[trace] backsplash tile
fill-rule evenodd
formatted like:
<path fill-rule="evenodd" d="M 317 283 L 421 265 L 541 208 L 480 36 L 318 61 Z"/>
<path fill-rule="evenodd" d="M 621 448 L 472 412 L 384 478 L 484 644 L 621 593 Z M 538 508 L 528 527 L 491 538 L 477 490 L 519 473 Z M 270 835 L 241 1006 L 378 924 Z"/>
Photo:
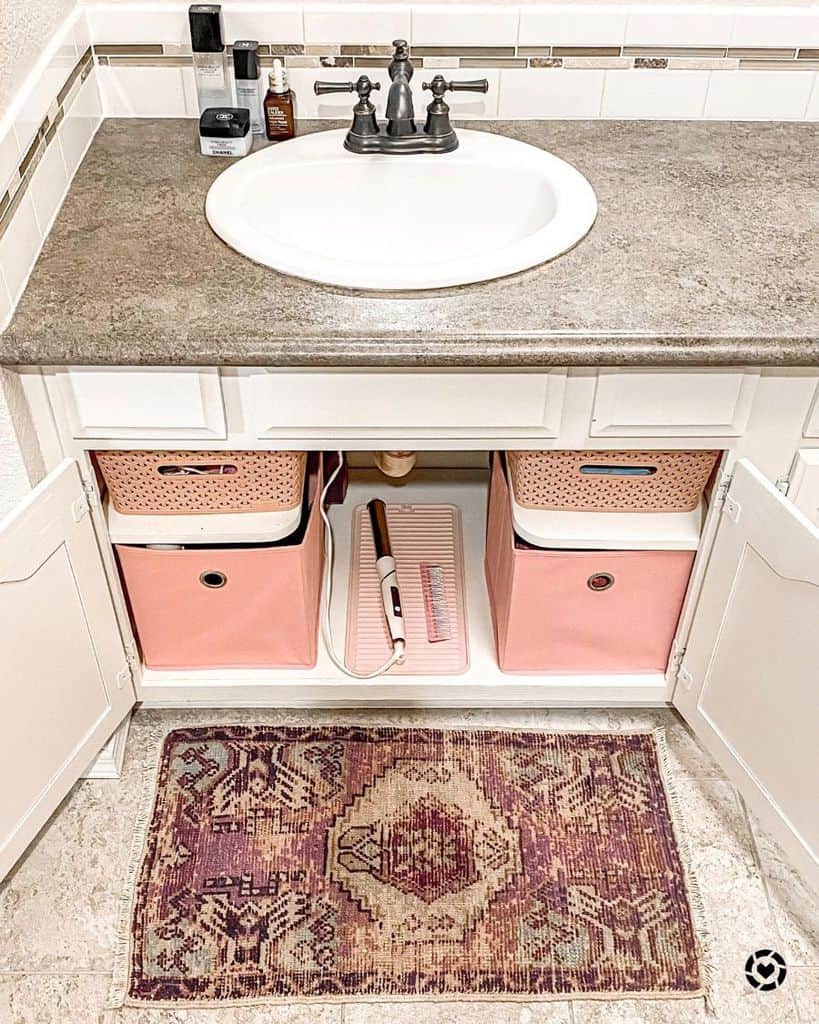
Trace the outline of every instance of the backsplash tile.
<path fill-rule="evenodd" d="M 224 30 L 228 41 L 234 41 L 238 39 L 281 40 L 300 45 L 304 40 L 304 17 L 303 10 L 299 5 L 287 6 L 275 6 L 265 9 L 264 5 L 250 5 L 244 4 L 237 6 L 225 4 L 223 15 Z M 190 42 L 187 32 L 187 18 L 183 15 L 186 26 L 186 43 Z"/>
<path fill-rule="evenodd" d="M 807 71 L 795 71 L 790 73 L 740 69 L 730 74 L 713 76 L 705 108 L 705 118 L 752 120 L 800 120 L 804 118 L 810 96 L 816 78 L 815 73 Z"/>
<path fill-rule="evenodd" d="M 597 46 L 620 45 L 624 42 L 627 20 L 627 10 L 626 6 L 603 5 L 590 8 L 585 5 L 568 4 L 549 6 L 526 6 L 521 9 L 518 43 L 527 46 L 544 44 L 566 46 Z"/>
<path fill-rule="evenodd" d="M 12 302 L 16 302 L 23 290 L 29 274 L 40 248 L 42 237 L 37 220 L 31 195 L 25 192 L 21 197 L 14 214 L 9 220 L 6 229 L 0 237 L 0 263 Z"/>
<path fill-rule="evenodd" d="M 100 66 L 97 71 L 104 117 L 184 117 L 188 115 L 182 73 L 182 69 L 177 67 L 135 66 L 109 66 Z"/>
<path fill-rule="evenodd" d="M 780 46 L 787 47 L 796 44 L 806 47 L 819 46 L 819 13 L 816 8 L 794 9 L 787 13 L 776 13 L 769 7 L 760 10 L 748 9 L 740 9 L 736 15 L 733 31 L 730 42 L 730 46 Z"/>
<path fill-rule="evenodd" d="M 21 150 L 13 129 L 6 132 L 4 136 L 0 137 L 0 198 L 4 194 L 11 180 L 16 174 L 21 155 Z"/>
<path fill-rule="evenodd" d="M 410 38 L 410 10 L 408 6 L 354 5 L 339 4 L 322 8 L 304 8 L 304 38 L 306 43 L 385 44 L 396 38 Z"/>
<path fill-rule="evenodd" d="M 503 71 L 499 108 L 499 117 L 513 119 L 540 118 L 599 118 L 605 73 L 601 70 L 587 70 L 545 69 L 536 71 Z"/>
<path fill-rule="evenodd" d="M 59 141 L 54 142 L 53 135 L 44 146 L 43 154 L 32 177 L 29 189 L 39 228 L 43 235 L 47 233 L 65 194 L 68 184 L 68 177 Z M 56 128 L 52 127 L 51 131 L 56 133 Z"/>
<path fill-rule="evenodd" d="M 607 71 L 601 111 L 603 117 L 629 119 L 685 119 L 702 117 L 710 76 L 709 72 L 688 70 L 679 71 L 663 69 L 659 70 L 623 71 L 617 70 Z"/>
<path fill-rule="evenodd" d="M 710 44 L 714 39 L 729 41 L 734 23 L 734 13 L 727 9 L 713 11 L 702 7 L 679 10 L 664 10 L 656 8 L 637 8 L 629 13 L 625 36 L 625 45 L 701 46 Z"/>
<path fill-rule="evenodd" d="M 502 5 L 480 6 L 451 4 L 438 6 L 419 6 L 412 9 L 411 43 L 415 46 L 440 46 L 443 42 L 460 46 L 515 46 L 518 41 L 518 26 L 519 16 L 517 8 L 508 8 Z"/>
<path fill-rule="evenodd" d="M 819 120 L 819 74 L 815 78 L 814 83 L 806 112 L 806 118 L 809 120 Z"/>

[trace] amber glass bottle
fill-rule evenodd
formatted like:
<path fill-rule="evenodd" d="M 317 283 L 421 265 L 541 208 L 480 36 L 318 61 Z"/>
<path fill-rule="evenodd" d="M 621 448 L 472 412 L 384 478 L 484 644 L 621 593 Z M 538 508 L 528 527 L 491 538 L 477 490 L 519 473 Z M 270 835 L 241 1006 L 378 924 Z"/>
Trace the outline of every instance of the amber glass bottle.
<path fill-rule="evenodd" d="M 264 115 L 267 138 L 272 141 L 281 141 L 295 137 L 295 124 L 294 93 L 288 88 L 285 69 L 280 59 L 274 59 L 273 70 L 269 75 L 269 89 L 264 100 Z"/>

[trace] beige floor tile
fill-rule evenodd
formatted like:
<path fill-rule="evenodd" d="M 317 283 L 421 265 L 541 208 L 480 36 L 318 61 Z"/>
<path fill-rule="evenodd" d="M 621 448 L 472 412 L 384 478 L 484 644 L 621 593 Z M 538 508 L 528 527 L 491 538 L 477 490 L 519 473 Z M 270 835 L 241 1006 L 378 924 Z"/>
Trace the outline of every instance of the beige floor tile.
<path fill-rule="evenodd" d="M 115 938 L 118 907 L 127 871 L 133 823 L 136 818 L 140 794 L 135 780 L 82 782 L 72 792 L 11 875 L 0 886 L 0 919 L 4 923 L 0 945 L 0 971 L 19 971 L 67 973 L 110 969 Z"/>
<path fill-rule="evenodd" d="M 806 1024 L 815 1024 L 819 1019 L 819 968 L 809 967 L 798 967 L 789 969 L 785 984 L 789 986 L 796 1005 L 800 1021 Z"/>
<path fill-rule="evenodd" d="M 449 1002 L 399 1002 L 346 1004 L 343 1024 L 570 1024 L 571 1020 L 568 1003 L 542 1001 L 536 1004 L 473 1001 Z"/>
<path fill-rule="evenodd" d="M 767 881 L 768 891 L 773 911 L 782 939 L 783 947 L 780 951 L 789 965 L 797 965 L 819 967 L 819 900 L 804 883 L 798 873 L 789 863 L 786 856 L 757 820 L 751 815 L 751 824 L 762 869 Z"/>
<path fill-rule="evenodd" d="M 575 1024 L 715 1024 L 713 1017 L 707 1016 L 704 1001 L 700 999 L 632 1000 L 623 1000 L 611 1001 L 575 1001 L 573 1007 Z"/>
<path fill-rule="evenodd" d="M 753 989 L 745 979 L 744 964 L 749 954 L 760 949 L 777 949 L 781 944 L 776 923 L 767 901 L 765 886 L 756 863 L 750 830 L 744 810 L 730 783 L 711 780 L 676 780 L 680 806 L 689 833 L 692 865 L 700 886 L 714 969 L 713 1001 L 719 1020 L 734 1024 L 781 1024 L 797 1020 L 795 1004 L 787 985 L 775 992 L 761 993 Z"/>
<path fill-rule="evenodd" d="M 108 976 L 101 974 L 69 975 L 14 975 L 0 974 L 0 1023 L 5 1024 L 96 1024 L 105 999 L 108 985 Z"/>

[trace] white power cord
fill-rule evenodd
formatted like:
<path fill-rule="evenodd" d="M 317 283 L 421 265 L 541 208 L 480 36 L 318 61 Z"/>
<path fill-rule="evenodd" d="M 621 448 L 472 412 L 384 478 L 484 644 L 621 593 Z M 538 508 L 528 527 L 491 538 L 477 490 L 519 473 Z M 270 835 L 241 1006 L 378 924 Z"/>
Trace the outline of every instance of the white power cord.
<path fill-rule="evenodd" d="M 404 658 L 406 646 L 403 640 L 395 640 L 392 654 L 386 662 L 376 669 L 368 673 L 359 673 L 349 668 L 343 659 L 336 654 L 332 630 L 331 616 L 334 558 L 334 545 L 332 529 L 326 507 L 326 501 L 329 491 L 344 466 L 344 454 L 339 450 L 337 465 L 328 477 L 320 496 L 320 512 L 324 525 L 325 561 L 324 570 L 322 635 L 327 652 L 333 664 L 344 673 L 353 678 L 365 680 L 375 678 L 384 674 Z"/>

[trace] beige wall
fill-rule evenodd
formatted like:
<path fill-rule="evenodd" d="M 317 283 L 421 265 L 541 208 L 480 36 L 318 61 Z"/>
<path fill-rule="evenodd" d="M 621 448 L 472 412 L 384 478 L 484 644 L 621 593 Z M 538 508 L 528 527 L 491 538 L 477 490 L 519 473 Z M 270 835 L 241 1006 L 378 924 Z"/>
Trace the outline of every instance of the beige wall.
<path fill-rule="evenodd" d="M 0 118 L 4 114 L 34 62 L 62 23 L 76 5 L 76 0 L 0 0 Z"/>

